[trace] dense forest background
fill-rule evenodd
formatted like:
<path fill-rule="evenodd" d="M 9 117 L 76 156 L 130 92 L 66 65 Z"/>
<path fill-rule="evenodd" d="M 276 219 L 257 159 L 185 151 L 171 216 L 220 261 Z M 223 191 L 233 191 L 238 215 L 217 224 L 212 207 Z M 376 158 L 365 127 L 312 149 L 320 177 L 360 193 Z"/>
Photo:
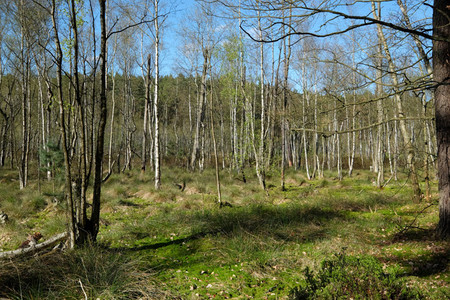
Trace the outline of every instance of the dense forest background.
<path fill-rule="evenodd" d="M 356 167 L 374 171 L 374 184 L 381 188 L 396 178 L 399 170 L 409 172 L 416 200 L 430 197 L 428 181 L 436 175 L 436 138 L 430 32 L 432 28 L 431 9 L 426 1 L 355 2 L 351 5 L 342 2 L 325 1 L 313 9 L 287 1 L 201 1 L 194 3 L 177 27 L 167 21 L 171 15 L 180 16 L 176 3 L 165 1 L 18 1 L 1 1 L 0 42 L 0 167 L 19 170 L 19 188 L 26 188 L 30 176 L 50 181 L 63 174 L 73 219 L 74 240 L 79 226 L 98 231 L 98 216 L 90 220 L 86 214 L 88 187 L 94 185 L 93 215 L 99 214 L 100 185 L 112 174 L 139 167 L 144 172 L 154 172 L 155 187 L 160 189 L 160 165 L 175 165 L 200 172 L 209 166 L 215 167 L 219 203 L 220 199 L 220 170 L 235 172 L 246 180 L 245 168 L 251 166 L 258 178 L 262 189 L 266 189 L 265 176 L 271 169 L 281 169 L 280 186 L 285 189 L 284 170 L 292 168 L 306 173 L 308 179 L 324 177 L 324 170 L 336 170 L 338 179 L 350 176 Z M 160 70 L 167 61 L 171 64 L 171 74 L 161 75 Z M 160 59 L 169 48 L 176 58 Z M 419 182 L 426 179 L 426 191 L 420 191 Z"/>
<path fill-rule="evenodd" d="M 16 299 L 218 299 L 449 299 L 450 215 L 450 7 L 446 0 L 310 0 L 306 1 L 222 0 L 175 1 L 157 0 L 0 0 L 0 297 Z"/>

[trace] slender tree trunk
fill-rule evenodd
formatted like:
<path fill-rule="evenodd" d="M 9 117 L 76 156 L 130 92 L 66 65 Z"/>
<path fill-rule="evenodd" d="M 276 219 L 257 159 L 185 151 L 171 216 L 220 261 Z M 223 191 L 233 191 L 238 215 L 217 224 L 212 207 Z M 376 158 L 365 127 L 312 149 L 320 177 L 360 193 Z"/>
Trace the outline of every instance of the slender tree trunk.
<path fill-rule="evenodd" d="M 213 146 L 214 153 L 215 171 L 216 183 L 218 199 L 218 204 L 222 206 L 221 187 L 219 169 L 218 154 L 215 135 L 214 128 L 213 107 L 213 90 L 212 85 L 213 83 L 211 78 L 210 104 L 210 118 L 211 134 Z"/>
<path fill-rule="evenodd" d="M 47 145 L 45 127 L 46 129 L 44 102 L 43 81 L 45 70 L 44 71 L 43 69 L 41 74 L 40 66 L 37 66 L 38 77 L 37 82 L 38 80 L 39 98 L 39 113 L 38 113 L 41 129 L 40 127 L 40 132 L 41 136 L 39 140 L 39 149 L 42 149 L 43 151 L 47 151 Z M 37 155 L 38 160 L 39 160 L 38 168 L 39 186 L 39 190 L 40 188 L 40 170 L 42 167 L 42 162 L 39 155 Z M 0 81 L 0 87 L 1 85 L 1 79 Z"/>
<path fill-rule="evenodd" d="M 112 159 L 112 150 L 114 134 L 113 128 L 114 128 L 115 106 L 116 105 L 115 100 L 115 89 L 116 85 L 115 84 L 116 80 L 115 79 L 115 75 L 114 66 L 112 66 L 111 69 L 111 79 L 112 83 L 111 92 L 111 99 L 112 103 L 111 112 L 109 140 L 108 155 L 108 174 L 111 174 L 112 172 L 113 165 L 114 163 Z M 115 37 L 114 51 L 113 52 L 111 61 L 115 61 L 115 56 L 117 44 L 117 37 Z"/>
<path fill-rule="evenodd" d="M 62 82 L 62 67 L 63 55 L 60 43 L 56 19 L 56 0 L 52 0 L 51 14 L 53 27 L 56 52 L 57 80 L 58 97 L 60 112 L 60 127 L 62 139 L 65 169 L 65 189 L 68 206 L 67 211 L 68 215 L 67 215 L 69 226 L 68 230 L 69 236 L 69 247 L 74 249 L 76 236 L 76 226 L 73 213 L 74 209 L 72 193 L 71 178 L 71 163 L 69 154 L 67 134 L 65 112 Z"/>
<path fill-rule="evenodd" d="M 416 46 L 418 53 L 419 58 L 425 67 L 426 73 L 424 76 L 428 76 L 433 81 L 433 71 L 432 66 L 430 60 L 428 56 L 423 48 L 423 45 L 419 38 L 416 34 L 411 34 Z M 429 161 L 434 159 L 432 153 L 431 148 L 432 142 L 430 137 L 429 130 L 428 121 L 424 120 L 427 136 L 429 137 L 427 142 L 425 133 L 424 135 L 425 141 L 425 146 L 428 143 L 430 155 L 425 155 L 426 176 L 427 198 L 429 197 L 429 176 L 428 171 Z M 401 0 L 397 0 L 397 3 L 402 11 L 403 19 L 408 29 L 413 29 L 407 12 L 407 8 L 405 3 Z M 423 102 L 423 111 L 425 116 L 426 110 L 425 112 L 426 104 L 424 99 Z M 433 93 L 431 93 L 431 103 L 435 102 Z M 424 91 L 422 98 L 424 98 L 426 91 Z"/>
<path fill-rule="evenodd" d="M 236 146 L 240 141 L 240 145 L 237 146 L 237 150 L 239 151 L 237 163 L 240 171 L 242 175 L 242 182 L 246 183 L 245 171 L 244 170 L 246 155 L 246 149 L 247 145 L 246 140 L 248 137 L 248 135 L 244 134 L 245 129 L 248 124 L 245 124 L 246 108 L 245 86 L 246 76 L 246 70 L 244 62 L 244 52 L 242 32 L 243 31 L 239 30 L 239 62 L 240 82 L 236 84 L 236 89 L 238 89 L 238 84 L 240 84 L 240 93 L 236 93 L 237 97 L 236 102 L 237 104 L 239 100 L 239 102 L 242 107 L 240 134 L 241 138 L 239 142 L 237 138 L 238 135 L 236 127 L 236 140 L 235 138 Z M 239 0 L 239 25 L 241 22 L 241 3 Z M 237 110 L 236 112 L 236 124 L 237 122 Z"/>
<path fill-rule="evenodd" d="M 399 151 L 398 132 L 398 121 L 394 121 L 394 158 L 393 162 L 394 170 L 394 178 L 397 182 L 398 178 L 397 174 L 398 156 Z"/>
<path fill-rule="evenodd" d="M 203 126 L 205 114 L 206 92 L 206 85 L 207 73 L 210 55 L 209 49 L 205 48 L 203 51 L 203 58 L 204 58 L 202 74 L 201 78 L 200 95 L 198 99 L 196 118 L 195 136 L 194 137 L 193 147 L 190 164 L 192 169 L 194 169 L 197 161 L 199 157 L 200 145 L 200 137 L 201 133 L 200 131 Z"/>
<path fill-rule="evenodd" d="M 10 163 L 10 168 L 11 170 L 15 168 L 14 161 L 15 163 L 15 155 L 16 151 L 15 140 L 15 135 L 14 130 L 11 129 L 9 132 L 9 143 Z M 9 108 L 10 108 L 11 124 L 14 124 L 16 117 L 14 111 L 14 109 L 12 105 L 10 105 Z M 8 97 L 10 101 L 11 100 L 11 96 L 9 95 Z"/>
<path fill-rule="evenodd" d="M 287 112 L 288 92 L 289 63 L 290 61 L 291 50 L 290 35 L 288 35 L 287 45 L 285 40 L 284 43 L 284 74 L 283 93 L 282 116 L 281 124 L 282 130 L 282 144 L 281 167 L 281 188 L 284 192 L 285 188 L 285 165 L 287 157 L 286 158 L 287 148 L 287 132 L 286 134 L 287 129 L 287 125 L 286 116 Z M 289 24 L 291 24 L 291 14 L 289 17 Z"/>
<path fill-rule="evenodd" d="M 45 113 L 47 121 L 45 125 L 45 132 L 46 140 L 45 138 L 46 148 L 48 148 L 48 145 L 47 145 L 50 141 L 50 125 L 52 122 L 51 113 L 51 109 L 53 102 L 53 96 L 54 98 L 53 92 L 51 86 L 50 78 L 49 78 L 48 74 L 45 74 L 45 80 L 47 91 L 47 104 L 45 109 Z M 47 164 L 47 180 L 51 182 L 53 175 L 54 177 L 52 170 L 52 162 L 48 161 Z"/>
<path fill-rule="evenodd" d="M 411 173 L 410 174 L 411 181 L 414 193 L 414 197 L 416 202 L 420 201 L 421 194 L 415 162 L 415 152 L 413 147 L 411 138 L 410 134 L 407 129 L 405 120 L 404 119 L 405 116 L 401 97 L 398 90 L 399 82 L 392 57 L 391 56 L 389 48 L 382 29 L 382 27 L 379 23 L 377 26 L 378 33 L 378 37 L 384 50 L 385 54 L 389 67 L 389 69 L 393 83 L 394 89 L 396 92 L 394 96 L 395 102 L 397 109 L 399 120 L 400 129 L 402 133 L 403 139 L 405 146 L 405 152 L 407 160 L 407 166 Z M 375 20 L 379 18 L 375 8 L 375 4 L 372 0 L 372 7 Z"/>
<path fill-rule="evenodd" d="M 249 134 L 249 122 L 247 122 L 247 112 L 248 106 L 247 104 L 248 100 L 245 93 L 246 83 L 246 69 L 243 63 L 243 59 L 241 56 L 241 79 L 240 81 L 241 85 L 242 101 L 243 103 L 242 108 L 241 121 L 240 134 L 241 138 L 240 143 L 240 159 L 239 163 L 242 176 L 242 181 L 246 184 L 245 170 L 244 172 L 245 162 L 247 157 L 247 153 Z"/>
<path fill-rule="evenodd" d="M 6 153 L 7 138 L 7 134 L 9 126 L 9 117 L 5 111 L 0 107 L 0 113 L 2 116 L 4 120 L 4 122 L 1 128 L 0 139 L 0 167 L 4 167 L 5 163 Z M 0 51 L 0 89 L 2 86 L 3 80 L 3 76 L 2 51 Z M 2 36 L 0 36 L 0 50 L 2 47 L 3 43 Z"/>
<path fill-rule="evenodd" d="M 377 53 L 376 62 L 377 67 L 376 76 L 376 91 L 375 96 L 378 100 L 376 106 L 377 104 L 377 122 L 382 124 L 383 120 L 383 105 L 381 98 L 383 93 L 382 78 L 383 74 L 382 73 L 382 51 L 381 44 L 376 48 L 378 49 Z M 377 178 L 376 183 L 378 188 L 381 188 L 384 184 L 384 155 L 383 130 L 383 126 L 379 125 L 377 129 L 377 141 L 375 154 L 376 158 L 377 172 Z M 378 4 L 378 10 L 381 15 L 380 4 Z M 378 17 L 381 18 L 381 16 Z"/>
<path fill-rule="evenodd" d="M 307 89 L 306 68 L 306 56 L 307 55 L 303 54 L 302 65 L 302 77 L 303 85 L 302 106 L 302 127 L 305 129 L 306 127 L 306 123 L 307 119 L 306 115 L 307 97 L 309 97 Z M 309 180 L 311 180 L 312 176 L 310 174 L 308 156 L 308 145 L 306 135 L 306 130 L 302 131 L 302 136 L 304 152 L 304 161 L 307 178 Z"/>
<path fill-rule="evenodd" d="M 225 169 L 226 167 L 226 157 L 225 152 L 226 154 L 225 143 L 225 123 L 223 113 L 224 110 L 222 106 L 221 108 L 220 119 L 220 131 L 221 135 L 220 139 L 221 147 L 222 167 L 222 169 Z M 231 163 L 228 162 L 229 166 Z"/>
<path fill-rule="evenodd" d="M 260 81 L 261 115 L 261 124 L 260 131 L 259 148 L 258 152 L 255 152 L 256 171 L 260 186 L 264 190 L 266 190 L 265 173 L 264 151 L 265 147 L 265 107 L 264 80 L 264 45 L 261 41 L 260 46 Z M 262 39 L 261 19 L 258 16 L 258 24 L 260 31 L 260 38 Z"/>
<path fill-rule="evenodd" d="M 243 31 L 239 30 L 239 38 L 238 57 L 239 75 L 241 78 L 235 82 L 235 94 L 232 100 L 233 104 L 232 109 L 232 135 L 231 140 L 233 147 L 233 159 L 234 167 L 238 172 L 241 171 L 244 175 L 244 171 L 241 168 L 241 160 L 239 143 L 238 120 L 238 105 L 242 106 L 240 99 L 242 99 L 241 95 L 244 91 L 239 89 L 242 82 L 242 78 L 244 66 L 244 56 L 243 41 L 242 32 Z M 241 15 L 241 4 L 239 1 L 238 20 L 238 26 L 240 26 L 242 18 Z M 245 183 L 245 176 L 242 177 Z M 243 136 L 240 137 L 243 138 Z"/>
<path fill-rule="evenodd" d="M 327 153 L 328 149 L 327 148 L 327 142 L 324 136 L 322 134 L 322 158 L 321 171 L 319 173 L 319 178 L 323 178 L 324 176 L 324 169 Z"/>
<path fill-rule="evenodd" d="M 336 136 L 337 140 L 337 166 L 338 176 L 338 180 L 342 180 L 343 179 L 342 168 L 342 163 L 341 146 L 341 142 L 340 135 L 338 135 Z M 342 128 L 342 124 L 341 123 L 341 127 L 339 130 L 343 129 Z"/>
<path fill-rule="evenodd" d="M 30 52 L 28 38 L 25 31 L 24 0 L 21 0 L 20 7 L 21 29 L 21 49 L 20 56 L 22 67 L 21 71 L 22 105 L 22 150 L 19 173 L 20 190 L 27 186 L 28 176 L 29 151 L 30 149 L 30 120 L 29 116 L 30 106 L 29 92 L 30 76 Z"/>
<path fill-rule="evenodd" d="M 148 126 L 148 118 L 149 120 L 148 112 L 148 108 L 150 104 L 150 85 L 151 55 L 148 56 L 146 62 L 145 62 L 144 57 L 144 49 L 143 42 L 144 38 L 142 32 L 141 39 L 141 60 L 142 64 L 141 68 L 142 72 L 142 76 L 145 87 L 145 99 L 144 108 L 143 131 L 142 142 L 141 161 L 142 159 L 141 166 L 141 171 L 145 173 L 147 161 L 147 150 L 148 130 L 147 132 Z M 147 64 L 147 70 L 145 74 L 145 63 Z"/>
<path fill-rule="evenodd" d="M 351 139 L 351 148 L 349 147 L 350 154 L 349 155 L 349 173 L 349 177 L 351 177 L 353 172 L 355 156 L 356 148 L 356 133 L 357 132 L 353 131 L 350 138 L 350 134 L 348 135 L 348 139 Z M 352 108 L 352 112 L 351 121 L 352 119 L 351 127 L 354 129 L 356 126 L 356 104 L 357 100 L 356 89 L 357 83 L 358 85 L 356 78 L 356 74 L 354 71 L 352 74 L 352 80 L 353 88 L 352 95 L 353 103 Z M 356 50 L 355 44 L 357 43 L 355 41 L 353 37 L 353 41 L 352 66 L 355 70 L 356 68 L 356 64 L 355 60 Z"/>
<path fill-rule="evenodd" d="M 93 72 L 91 76 L 91 82 L 92 80 L 91 89 L 91 102 L 90 106 L 91 108 L 90 115 L 91 113 L 90 122 L 90 137 L 89 135 L 90 142 L 88 142 L 89 152 L 88 150 L 89 160 L 88 158 L 89 165 L 87 178 L 88 182 L 91 177 L 94 159 L 94 147 L 96 143 L 95 127 L 96 121 L 95 123 L 96 113 L 97 95 L 96 76 L 97 72 Z M 91 34 L 93 43 L 92 52 L 93 57 L 97 57 L 97 47 L 96 26 L 91 26 Z M 93 6 L 92 4 L 92 0 L 89 0 L 90 8 L 90 12 L 92 24 L 94 24 L 96 19 Z M 97 62 L 95 65 L 95 70 L 97 70 Z M 109 6 L 109 1 L 105 4 Z M 86 126 L 86 130 L 88 130 L 88 126 Z M 105 17 L 105 23 L 106 21 L 106 15 Z"/>
<path fill-rule="evenodd" d="M 3 167 L 5 166 L 5 162 L 7 149 L 7 135 L 9 127 L 10 127 L 9 122 L 9 116 L 1 110 L 2 115 L 4 118 L 4 123 L 1 129 L 1 135 L 0 133 L 1 138 L 0 149 L 0 166 Z"/>
<path fill-rule="evenodd" d="M 189 121 L 189 133 L 191 137 L 192 135 L 192 113 L 191 96 L 191 88 L 189 84 L 188 101 L 188 105 Z"/>
<path fill-rule="evenodd" d="M 71 0 L 71 22 L 72 30 L 74 35 L 73 46 L 74 51 L 73 64 L 74 87 L 75 93 L 75 100 L 77 104 L 80 121 L 81 142 L 80 149 L 81 168 L 80 172 L 81 174 L 80 199 L 76 199 L 76 218 L 77 222 L 82 228 L 86 227 L 87 219 L 86 194 L 88 182 L 87 181 L 87 148 L 86 127 L 85 108 L 82 102 L 82 98 L 80 90 L 79 74 L 78 65 L 79 51 L 78 32 L 75 0 Z M 77 232 L 77 239 L 80 239 L 79 243 L 83 243 L 87 236 L 84 230 Z"/>
<path fill-rule="evenodd" d="M 238 83 L 236 83 L 236 91 L 234 97 L 231 98 L 232 107 L 231 112 L 231 140 L 233 152 L 233 168 L 237 170 L 239 170 L 239 157 L 238 136 L 237 111 L 238 101 Z"/>
<path fill-rule="evenodd" d="M 430 173 L 429 166 L 430 166 L 429 153 L 427 153 L 427 144 L 431 142 L 428 138 L 427 132 L 428 126 L 427 120 L 423 120 L 423 131 L 424 131 L 422 135 L 423 139 L 424 155 L 423 157 L 424 161 L 425 174 L 424 178 L 425 182 L 425 198 L 427 202 L 429 202 L 431 197 Z M 426 110 L 426 98 L 425 93 L 423 93 L 421 98 L 422 102 L 422 113 L 425 118 L 427 113 Z"/>
<path fill-rule="evenodd" d="M 202 126 L 201 131 L 201 140 L 200 153 L 199 166 L 199 170 L 202 171 L 204 170 L 205 162 L 205 154 L 206 148 L 205 150 L 206 145 L 205 126 Z M 205 123 L 204 125 L 206 125 Z M 206 106 L 206 103 L 205 104 Z"/>
<path fill-rule="evenodd" d="M 387 122 L 386 125 L 386 133 L 387 131 L 386 138 L 386 144 L 388 159 L 389 163 L 389 167 L 391 176 L 393 176 L 394 172 L 393 173 L 393 168 L 391 142 L 391 134 L 390 136 L 391 131 L 390 129 L 389 122 Z"/>
<path fill-rule="evenodd" d="M 433 70 L 429 59 L 422 45 L 423 45 L 419 38 L 416 34 L 410 34 L 413 39 L 416 45 L 416 47 L 419 53 L 419 57 L 421 61 L 424 65 L 428 73 L 427 75 L 432 79 L 433 79 Z M 405 23 L 407 28 L 413 30 L 407 11 L 406 4 L 402 1 L 404 0 L 397 0 L 397 4 L 398 4 L 402 12 L 403 19 L 402 19 Z"/>
<path fill-rule="evenodd" d="M 106 38 L 107 35 L 105 17 L 106 19 L 106 8 L 105 10 L 106 0 L 99 0 L 100 8 L 100 26 L 101 30 L 100 61 L 100 74 L 101 78 L 100 93 L 100 116 L 97 134 L 94 165 L 94 180 L 93 189 L 92 212 L 88 230 L 90 237 L 94 242 L 96 240 L 99 228 L 101 200 L 102 176 L 102 166 L 104 154 L 104 145 L 105 131 L 107 116 L 107 107 L 106 84 L 107 75 L 106 70 L 107 57 Z"/>
<path fill-rule="evenodd" d="M 159 0 L 154 0 L 155 18 L 154 22 L 155 32 L 155 74 L 154 97 L 154 160 L 155 182 L 155 189 L 159 190 L 161 186 L 160 155 L 159 127 L 159 115 L 158 111 L 159 91 L 159 54 L 160 40 L 158 8 Z"/>
<path fill-rule="evenodd" d="M 317 64 L 315 64 L 314 75 L 314 83 L 315 81 L 314 88 L 314 132 L 315 130 L 314 137 L 314 147 L 313 151 L 314 159 L 314 166 L 313 177 L 315 177 L 316 171 L 320 179 L 321 178 L 323 177 L 323 168 L 321 172 L 321 167 L 318 148 L 319 142 L 319 137 L 317 132 L 318 128 L 318 100 L 317 79 Z M 326 151 L 324 150 L 322 146 L 322 151 Z"/>

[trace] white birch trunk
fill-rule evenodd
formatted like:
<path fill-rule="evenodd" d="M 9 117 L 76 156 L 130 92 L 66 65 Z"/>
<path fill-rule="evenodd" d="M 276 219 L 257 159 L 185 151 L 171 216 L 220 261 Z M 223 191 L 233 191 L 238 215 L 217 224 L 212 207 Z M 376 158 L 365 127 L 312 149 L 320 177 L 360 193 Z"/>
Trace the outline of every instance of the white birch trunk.
<path fill-rule="evenodd" d="M 159 118 L 158 114 L 159 86 L 159 48 L 160 44 L 159 35 L 159 23 L 158 8 L 159 0 L 154 0 L 155 18 L 154 22 L 155 34 L 155 73 L 154 96 L 154 110 L 153 108 L 154 116 L 154 162 L 155 184 L 155 189 L 159 190 L 161 185 L 160 162 L 160 156 L 159 133 Z"/>
<path fill-rule="evenodd" d="M 421 196 L 421 191 L 419 186 L 416 168 L 415 163 L 415 152 L 412 143 L 411 137 L 406 127 L 406 123 L 404 119 L 405 116 L 402 101 L 398 89 L 399 85 L 399 81 L 397 75 L 395 66 L 386 40 L 382 28 L 382 27 L 379 23 L 377 26 L 378 36 L 383 47 L 384 51 L 389 67 L 389 69 L 394 88 L 395 93 L 394 97 L 398 115 L 400 128 L 405 146 L 405 153 L 407 160 L 407 166 L 411 173 L 410 175 L 415 197 L 415 201 L 419 201 Z M 375 4 L 372 0 L 372 7 L 375 20 L 376 19 L 379 19 L 375 8 Z"/>

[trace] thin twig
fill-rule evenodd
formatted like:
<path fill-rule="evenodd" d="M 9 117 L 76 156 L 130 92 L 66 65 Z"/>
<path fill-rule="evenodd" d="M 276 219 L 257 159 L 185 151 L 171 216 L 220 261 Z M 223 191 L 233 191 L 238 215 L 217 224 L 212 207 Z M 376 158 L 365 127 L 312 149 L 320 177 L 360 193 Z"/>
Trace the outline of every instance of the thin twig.
<path fill-rule="evenodd" d="M 83 286 L 81 279 L 78 280 L 83 293 L 85 297 L 85 300 L 88 300 L 88 297 Z"/>
<path fill-rule="evenodd" d="M 420 211 L 418 212 L 412 222 L 402 228 L 399 232 L 394 235 L 399 236 L 401 236 L 403 233 L 412 228 L 424 230 L 424 229 L 414 225 L 416 222 L 419 216 L 426 210 L 432 206 L 436 204 L 435 203 L 431 203 L 426 206 Z"/>
<path fill-rule="evenodd" d="M 394 175 L 393 173 L 388 180 L 387 180 L 383 186 L 384 189 L 389 183 L 392 179 Z"/>

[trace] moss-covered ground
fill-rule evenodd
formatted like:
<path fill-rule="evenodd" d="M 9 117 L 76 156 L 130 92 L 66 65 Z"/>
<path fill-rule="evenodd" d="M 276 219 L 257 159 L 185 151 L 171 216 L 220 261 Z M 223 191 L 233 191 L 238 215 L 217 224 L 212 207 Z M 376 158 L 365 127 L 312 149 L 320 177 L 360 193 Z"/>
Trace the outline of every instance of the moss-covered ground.
<path fill-rule="evenodd" d="M 323 261 L 344 252 L 349 256 L 371 256 L 381 263 L 386 272 L 395 272 L 403 285 L 416 289 L 420 298 L 443 299 L 450 297 L 449 242 L 435 239 L 434 232 L 438 217 L 436 182 L 432 182 L 432 197 L 413 204 L 412 191 L 405 176 L 392 180 L 381 190 L 373 185 L 374 174 L 367 171 L 358 171 L 342 180 L 336 179 L 336 174 L 326 173 L 323 179 L 307 180 L 301 171 L 289 170 L 286 177 L 286 191 L 280 190 L 280 174 L 274 170 L 267 173 L 268 195 L 260 189 L 256 178 L 250 169 L 246 171 L 247 183 L 243 182 L 240 174 L 221 170 L 222 199 L 233 206 L 220 208 L 217 202 L 214 170 L 191 173 L 183 169 L 171 168 L 162 170 L 163 177 L 162 190 L 154 190 L 152 174 L 135 171 L 112 175 L 103 188 L 101 226 L 97 245 L 61 254 L 53 253 L 43 258 L 38 256 L 3 262 L 0 268 L 0 296 L 18 299 L 64 298 L 69 299 L 121 299 L 136 298 L 173 299 L 287 299 L 294 289 L 305 281 L 305 268 L 318 271 Z M 9 223 L 0 226 L 0 250 L 15 249 L 31 232 L 40 231 L 45 238 L 65 230 L 66 222 L 65 206 L 60 185 L 32 180 L 29 187 L 19 191 L 16 171 L 0 170 L 0 207 L 9 217 Z M 186 187 L 182 192 L 175 184 L 185 181 Z"/>

